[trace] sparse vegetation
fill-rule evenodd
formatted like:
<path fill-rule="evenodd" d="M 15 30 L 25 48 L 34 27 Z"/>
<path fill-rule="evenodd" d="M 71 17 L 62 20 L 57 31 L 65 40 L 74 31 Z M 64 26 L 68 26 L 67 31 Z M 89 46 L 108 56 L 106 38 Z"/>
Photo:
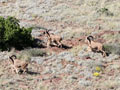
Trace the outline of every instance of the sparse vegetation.
<path fill-rule="evenodd" d="M 30 60 L 31 58 L 32 57 L 43 56 L 47 55 L 45 51 L 35 48 L 31 49 L 27 49 L 23 50 L 18 54 L 17 55 L 18 58 L 24 60 Z"/>
<path fill-rule="evenodd" d="M 74 55 L 74 56 L 78 55 L 79 51 L 83 49 L 82 48 L 81 46 L 77 46 L 73 47 L 71 50 L 70 48 L 70 53 L 71 51 Z"/>
<path fill-rule="evenodd" d="M 120 90 L 120 64 L 119 66 L 120 58 L 120 38 L 119 40 L 120 34 L 120 5 L 119 0 L 1 0 L 0 6 L 0 15 L 7 18 L 1 18 L 0 25 L 0 45 L 1 49 L 8 50 L 13 47 L 16 50 L 13 50 L 13 54 L 11 49 L 10 52 L 4 51 L 0 53 L 0 89 L 5 90 L 19 90 L 17 89 L 26 90 Z M 9 54 L 11 55 L 15 54 L 21 60 L 29 60 L 28 71 L 29 72 L 22 75 L 12 74 L 9 63 L 7 63 Z M 104 44 L 105 52 L 112 53 L 105 57 L 102 57 L 101 53 L 97 53 L 89 51 L 87 51 L 87 44 L 83 41 L 85 41 L 85 37 L 91 35 L 92 35 L 96 38 L 95 41 Z M 63 48 L 59 48 L 55 47 L 46 48 L 46 44 L 48 39 L 44 34 L 43 36 L 43 31 L 48 29 L 52 29 L 50 33 L 54 33 L 55 35 L 59 35 L 63 37 Z M 35 38 L 32 47 L 33 48 L 29 47 L 33 43 L 28 43 L 31 36 L 27 39 L 28 42 L 25 41 L 27 36 L 31 34 Z M 11 20 L 8 19 L 7 16 L 13 16 L 20 20 L 20 22 L 13 19 Z M 29 31 L 27 27 L 32 27 L 33 30 L 32 33 L 27 31 Z M 23 35 L 23 37 L 19 36 L 17 39 L 18 33 Z M 20 49 L 23 48 L 21 51 L 16 49 Z M 9 27 L 10 29 L 5 30 Z M 13 42 L 15 43 L 10 43 L 10 41 Z M 26 28 L 21 28 L 24 26 Z M 20 41 L 22 44 L 21 46 Z"/>
<path fill-rule="evenodd" d="M 109 45 L 104 45 L 104 49 L 107 53 L 111 53 L 113 47 Z"/>
<path fill-rule="evenodd" d="M 99 9 L 97 12 L 102 15 L 103 14 L 105 14 L 107 16 L 113 16 L 114 14 L 113 13 L 109 11 L 109 9 L 104 7 L 104 8 Z"/>
<path fill-rule="evenodd" d="M 106 53 L 110 54 L 113 53 L 111 54 L 116 54 L 120 55 L 120 46 L 116 44 L 104 44 L 104 48 L 106 52 Z"/>

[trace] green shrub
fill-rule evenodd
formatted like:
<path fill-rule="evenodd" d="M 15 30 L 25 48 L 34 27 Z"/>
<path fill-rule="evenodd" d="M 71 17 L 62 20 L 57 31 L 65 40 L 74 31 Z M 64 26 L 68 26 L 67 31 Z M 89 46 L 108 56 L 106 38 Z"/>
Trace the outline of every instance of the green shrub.
<path fill-rule="evenodd" d="M 119 44 L 106 44 L 104 45 L 104 49 L 107 53 L 112 54 L 110 53 L 115 54 L 116 54 L 120 55 L 120 48 Z"/>
<path fill-rule="evenodd" d="M 10 49 L 11 47 L 15 47 L 17 49 L 21 49 L 25 47 L 31 46 L 33 41 L 33 39 L 31 35 L 32 28 L 26 28 L 22 27 L 22 29 L 19 24 L 19 20 L 15 19 L 17 18 L 12 17 L 8 17 L 6 18 L 0 17 L 0 49 L 3 50 Z"/>
<path fill-rule="evenodd" d="M 113 13 L 108 10 L 108 8 L 104 8 L 106 7 L 99 9 L 97 12 L 100 14 L 105 14 L 107 16 L 113 16 Z"/>
<path fill-rule="evenodd" d="M 31 56 L 45 56 L 46 54 L 46 52 L 40 49 L 36 49 L 38 48 L 34 49 L 36 48 L 28 50 L 28 52 L 29 52 Z"/>
<path fill-rule="evenodd" d="M 104 50 L 108 53 L 110 53 L 108 54 L 112 53 L 113 46 L 105 44 L 104 46 Z"/>

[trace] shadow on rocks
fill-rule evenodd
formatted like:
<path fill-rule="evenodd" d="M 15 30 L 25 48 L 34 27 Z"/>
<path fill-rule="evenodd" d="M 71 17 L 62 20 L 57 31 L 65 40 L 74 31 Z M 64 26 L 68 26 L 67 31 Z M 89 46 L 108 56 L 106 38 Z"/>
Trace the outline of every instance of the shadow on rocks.
<path fill-rule="evenodd" d="M 34 39 L 34 40 L 33 44 L 34 42 L 33 47 L 36 48 L 46 48 L 45 44 L 44 46 L 45 42 L 44 44 L 43 40 L 37 39 L 38 38 Z"/>
<path fill-rule="evenodd" d="M 65 49 L 71 49 L 72 47 L 73 46 L 69 46 L 62 44 L 62 48 Z"/>
<path fill-rule="evenodd" d="M 55 45 L 51 44 L 50 46 L 52 47 L 56 47 L 64 49 L 71 49 L 73 47 L 69 46 L 63 44 L 61 45 L 63 46 L 59 47 Z"/>
<path fill-rule="evenodd" d="M 27 71 L 27 74 L 34 75 L 40 75 L 40 73 L 31 71 Z"/>

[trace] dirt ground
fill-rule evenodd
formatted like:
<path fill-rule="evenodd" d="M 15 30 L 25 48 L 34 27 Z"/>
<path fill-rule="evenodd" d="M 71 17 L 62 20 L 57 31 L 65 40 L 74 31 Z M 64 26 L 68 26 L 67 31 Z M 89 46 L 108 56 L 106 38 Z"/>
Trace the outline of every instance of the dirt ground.
<path fill-rule="evenodd" d="M 34 32 L 32 33 L 33 37 L 40 40 L 40 41 L 44 41 L 46 47 L 46 36 L 40 36 L 45 29 L 51 29 L 50 33 L 61 36 L 63 38 L 62 42 L 63 46 L 62 48 L 56 47 L 49 47 L 51 48 L 43 47 L 36 48 L 39 50 L 43 50 L 48 54 L 45 56 L 35 56 L 37 57 L 29 56 L 32 58 L 28 61 L 29 63 L 28 68 L 28 72 L 20 75 L 16 74 L 11 71 L 10 64 L 8 58 L 10 52 L 5 51 L 0 53 L 0 90 L 120 90 L 120 45 L 120 39 L 119 41 L 120 33 L 120 25 L 119 27 L 120 19 L 119 21 L 120 14 L 119 10 L 120 6 L 119 0 L 113 0 L 115 1 L 107 0 L 50 0 L 25 0 L 2 0 L 0 3 L 0 16 L 14 16 L 20 20 L 20 25 L 27 27 L 34 27 L 33 30 Z M 87 47 L 87 43 L 85 41 L 86 36 L 91 35 L 95 36 L 95 41 L 102 43 L 106 47 L 110 53 L 110 55 L 106 57 L 102 57 L 101 53 L 88 52 L 86 51 Z M 20 54 L 27 57 L 28 55 L 26 53 L 22 53 L 23 50 L 14 52 L 14 54 Z"/>

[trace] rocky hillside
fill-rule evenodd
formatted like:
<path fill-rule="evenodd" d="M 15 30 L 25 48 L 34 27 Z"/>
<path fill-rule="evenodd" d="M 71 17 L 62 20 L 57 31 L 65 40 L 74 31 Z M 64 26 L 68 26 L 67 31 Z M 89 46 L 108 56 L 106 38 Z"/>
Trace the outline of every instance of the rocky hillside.
<path fill-rule="evenodd" d="M 27 27 L 34 27 L 32 33 L 32 37 L 39 39 L 38 43 L 42 44 L 46 46 L 47 37 L 41 34 L 46 29 L 51 29 L 50 33 L 54 33 L 55 35 L 59 35 L 63 38 L 62 42 L 64 46 L 63 48 L 53 47 L 47 48 L 45 47 L 29 48 L 20 51 L 14 50 L 10 52 L 5 51 L 0 53 L 0 90 L 120 90 L 120 49 L 120 24 L 119 26 L 120 20 L 120 0 L 0 0 L 0 15 L 5 17 L 9 16 L 13 16 L 20 20 L 20 25 Z M 13 54 L 16 54 L 19 59 L 23 60 L 27 60 L 29 63 L 28 68 L 28 72 L 24 74 L 20 75 L 11 72 L 10 64 L 7 57 Z M 110 52 L 109 56 L 105 57 L 102 56 L 101 53 L 87 52 L 87 45 L 85 42 L 85 37 L 88 35 L 93 35 L 95 38 L 95 40 L 103 44 L 107 52 Z"/>

